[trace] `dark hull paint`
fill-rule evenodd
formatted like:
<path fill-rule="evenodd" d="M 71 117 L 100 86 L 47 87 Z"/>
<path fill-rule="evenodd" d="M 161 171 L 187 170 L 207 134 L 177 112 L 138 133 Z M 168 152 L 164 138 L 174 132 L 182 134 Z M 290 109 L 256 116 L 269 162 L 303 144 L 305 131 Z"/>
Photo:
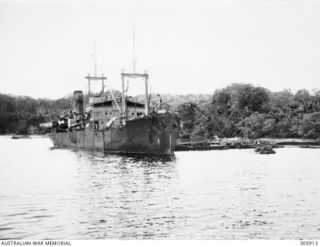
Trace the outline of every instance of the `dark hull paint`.
<path fill-rule="evenodd" d="M 53 141 L 55 147 L 64 148 L 77 148 L 89 150 L 99 150 L 108 153 L 142 154 L 162 154 L 169 155 L 173 154 L 176 144 L 176 139 L 178 131 L 174 117 L 170 114 L 165 114 L 163 115 L 155 115 L 151 117 L 147 117 L 128 121 L 126 125 L 122 127 L 98 131 L 88 128 L 81 130 L 66 132 L 55 133 L 54 130 L 50 135 L 50 137 Z"/>

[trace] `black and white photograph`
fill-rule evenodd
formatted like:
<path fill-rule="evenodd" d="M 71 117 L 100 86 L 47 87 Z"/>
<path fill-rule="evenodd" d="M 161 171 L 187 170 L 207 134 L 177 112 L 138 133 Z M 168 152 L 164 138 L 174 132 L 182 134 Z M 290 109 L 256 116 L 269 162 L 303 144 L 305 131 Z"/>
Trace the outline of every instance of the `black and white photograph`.
<path fill-rule="evenodd" d="M 123 244 L 127 246 L 204 244 L 240 246 L 265 246 L 269 243 L 281 246 L 320 246 L 320 1 L 314 0 L 68 0 L 0 0 L 0 246 L 101 246 Z M 199 240 L 185 242 L 171 240 Z"/>

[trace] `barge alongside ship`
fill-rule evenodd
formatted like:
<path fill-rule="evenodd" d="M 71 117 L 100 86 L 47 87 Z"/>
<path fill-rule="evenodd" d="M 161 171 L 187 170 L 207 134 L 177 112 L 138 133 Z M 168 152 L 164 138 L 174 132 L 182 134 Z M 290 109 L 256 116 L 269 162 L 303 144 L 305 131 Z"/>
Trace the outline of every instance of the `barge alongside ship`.
<path fill-rule="evenodd" d="M 55 147 L 64 148 L 77 148 L 89 150 L 99 150 L 108 153 L 141 154 L 149 154 L 172 155 L 175 149 L 178 132 L 178 124 L 177 119 L 173 113 L 169 112 L 168 108 L 162 107 L 162 100 L 151 110 L 149 110 L 150 99 L 148 93 L 148 83 L 149 75 L 146 73 L 141 74 L 135 73 L 121 73 L 122 83 L 122 92 L 120 97 L 116 97 L 110 90 L 107 94 L 104 92 L 106 76 L 87 76 L 89 91 L 88 89 L 87 105 L 84 107 L 85 98 L 82 91 L 75 91 L 73 96 L 74 104 L 73 110 L 50 125 L 51 130 L 49 135 Z M 132 97 L 127 96 L 127 89 L 125 89 L 125 79 L 143 79 L 145 84 L 145 99 L 144 104 L 134 101 Z M 97 95 L 91 94 L 90 87 L 92 81 L 102 81 L 102 91 Z"/>

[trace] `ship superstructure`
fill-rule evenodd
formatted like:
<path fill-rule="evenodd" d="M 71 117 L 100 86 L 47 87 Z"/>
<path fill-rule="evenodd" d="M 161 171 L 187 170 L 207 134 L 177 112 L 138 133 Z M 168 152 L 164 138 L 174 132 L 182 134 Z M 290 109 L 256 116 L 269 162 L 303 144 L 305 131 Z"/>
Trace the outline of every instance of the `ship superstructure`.
<path fill-rule="evenodd" d="M 100 150 L 109 153 L 130 153 L 153 154 L 164 154 L 169 155 L 173 154 L 176 143 L 176 139 L 178 132 L 178 125 L 176 117 L 166 109 L 162 109 L 161 101 L 154 109 L 150 110 L 150 99 L 148 93 L 148 83 L 149 77 L 148 73 L 129 73 L 121 72 L 122 86 L 122 92 L 117 94 L 110 90 L 104 93 L 106 77 L 104 75 L 98 76 L 86 76 L 88 83 L 88 93 L 86 99 L 82 91 L 74 91 L 73 97 L 74 105 L 73 109 L 64 117 L 52 124 L 50 136 L 56 147 L 70 147 Z M 145 91 L 144 103 L 138 102 L 129 97 L 125 85 L 125 79 L 144 79 Z M 93 94 L 90 89 L 92 81 L 101 83 L 102 90 L 97 94 Z"/>

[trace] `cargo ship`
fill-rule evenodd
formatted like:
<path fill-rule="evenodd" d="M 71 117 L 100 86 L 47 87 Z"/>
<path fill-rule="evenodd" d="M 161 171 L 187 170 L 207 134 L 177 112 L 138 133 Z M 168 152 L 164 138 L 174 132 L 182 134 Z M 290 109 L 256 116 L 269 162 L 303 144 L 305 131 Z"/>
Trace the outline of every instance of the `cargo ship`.
<path fill-rule="evenodd" d="M 111 89 L 104 93 L 106 77 L 102 74 L 101 76 L 87 74 L 89 75 L 85 77 L 88 81 L 88 92 L 86 96 L 80 91 L 74 91 L 73 96 L 73 109 L 67 113 L 59 117 L 59 119 L 45 126 L 50 128 L 49 136 L 55 147 L 62 148 L 73 148 L 89 150 L 98 150 L 106 153 L 137 154 L 173 155 L 175 148 L 179 125 L 176 117 L 162 102 L 161 97 L 157 104 L 150 110 L 150 95 L 148 95 L 148 85 L 149 77 L 148 73 L 129 73 L 121 72 L 122 86 L 122 92 L 116 96 Z M 127 95 L 127 90 L 125 87 L 125 80 L 140 79 L 144 80 L 145 90 L 144 103 L 138 102 Z M 90 89 L 92 81 L 101 83 L 102 88 L 98 94 L 93 94 Z"/>

